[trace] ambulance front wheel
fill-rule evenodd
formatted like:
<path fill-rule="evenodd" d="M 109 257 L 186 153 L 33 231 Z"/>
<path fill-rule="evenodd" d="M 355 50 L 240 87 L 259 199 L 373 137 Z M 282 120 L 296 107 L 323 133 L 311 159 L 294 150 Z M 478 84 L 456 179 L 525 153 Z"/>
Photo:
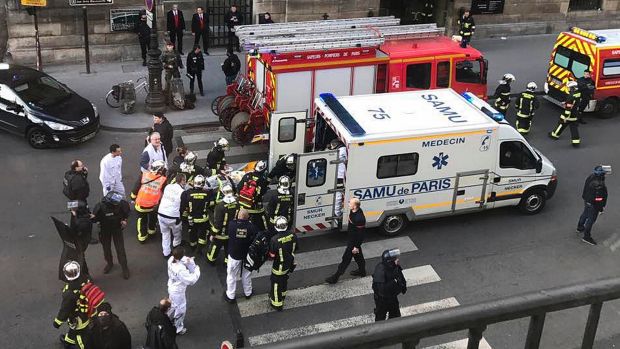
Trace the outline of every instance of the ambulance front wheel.
<path fill-rule="evenodd" d="M 603 119 L 608 119 L 615 116 L 619 111 L 620 106 L 618 100 L 614 98 L 607 98 L 607 99 L 601 102 L 601 105 L 599 109 L 598 116 Z"/>
<path fill-rule="evenodd" d="M 526 192 L 523 196 L 519 204 L 519 208 L 523 213 L 531 215 L 539 213 L 544 207 L 546 203 L 546 192 L 541 189 L 534 189 Z"/>
<path fill-rule="evenodd" d="M 399 234 L 406 226 L 408 221 L 406 215 L 391 215 L 386 217 L 380 227 L 382 233 L 387 236 L 394 236 Z"/>

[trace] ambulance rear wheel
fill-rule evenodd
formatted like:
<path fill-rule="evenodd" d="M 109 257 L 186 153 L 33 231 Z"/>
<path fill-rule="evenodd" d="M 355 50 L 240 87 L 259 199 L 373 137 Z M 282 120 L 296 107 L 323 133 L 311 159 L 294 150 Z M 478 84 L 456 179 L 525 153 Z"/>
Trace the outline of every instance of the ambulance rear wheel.
<path fill-rule="evenodd" d="M 519 208 L 523 213 L 531 215 L 539 213 L 544 207 L 546 203 L 546 194 L 544 190 L 538 189 L 532 189 L 534 190 L 527 191 L 521 200 L 519 204 Z"/>
<path fill-rule="evenodd" d="M 619 101 L 613 98 L 608 98 L 601 103 L 601 106 L 598 113 L 599 118 L 604 119 L 608 119 L 614 117 L 619 111 Z"/>
<path fill-rule="evenodd" d="M 387 236 L 393 236 L 397 235 L 405 228 L 407 224 L 407 220 L 406 216 L 402 215 L 391 215 L 386 217 L 380 227 L 382 233 Z"/>

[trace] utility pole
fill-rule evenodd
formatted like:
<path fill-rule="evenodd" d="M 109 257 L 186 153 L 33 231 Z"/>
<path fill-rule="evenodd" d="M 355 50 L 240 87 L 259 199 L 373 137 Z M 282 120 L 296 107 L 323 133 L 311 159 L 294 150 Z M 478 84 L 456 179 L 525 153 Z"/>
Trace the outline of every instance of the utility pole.
<path fill-rule="evenodd" d="M 161 52 L 158 47 L 157 9 L 158 0 L 145 0 L 147 10 L 152 11 L 152 24 L 147 62 L 149 75 L 149 91 L 146 98 L 146 111 L 151 114 L 164 112 L 166 108 L 165 101 L 165 97 L 162 90 L 162 84 L 161 79 L 163 67 L 160 57 L 161 57 Z"/>

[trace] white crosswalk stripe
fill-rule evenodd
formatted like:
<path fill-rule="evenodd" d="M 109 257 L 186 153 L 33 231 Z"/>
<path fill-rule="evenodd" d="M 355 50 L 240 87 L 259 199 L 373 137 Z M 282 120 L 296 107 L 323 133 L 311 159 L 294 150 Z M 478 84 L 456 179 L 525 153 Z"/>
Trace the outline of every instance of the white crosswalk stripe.
<path fill-rule="evenodd" d="M 345 280 L 334 285 L 322 284 L 299 289 L 288 290 L 286 297 L 285 309 L 292 309 L 322 303 L 366 295 L 373 293 L 371 286 L 372 282 L 372 275 L 367 277 Z M 441 280 L 430 264 L 418 267 L 410 268 L 403 270 L 408 287 L 440 281 Z M 268 304 L 268 294 L 255 296 L 248 300 L 239 300 L 238 305 L 241 316 L 246 317 L 268 313 L 274 311 Z"/>
<path fill-rule="evenodd" d="M 333 331 L 340 329 L 358 326 L 374 322 L 374 314 L 366 314 L 345 319 L 341 319 L 333 321 L 296 328 L 288 330 L 284 330 L 256 336 L 251 337 L 248 339 L 251 346 L 261 345 L 289 339 L 299 337 L 315 334 Z M 409 316 L 437 310 L 445 309 L 458 306 L 459 304 L 455 298 L 448 298 L 440 300 L 401 308 L 401 316 Z"/>
<path fill-rule="evenodd" d="M 461 339 L 463 340 L 459 340 L 447 343 L 432 346 L 424 348 L 425 349 L 465 349 L 467 348 L 468 340 L 466 339 Z M 480 342 L 479 349 L 491 349 L 491 347 L 487 341 L 483 338 L 482 338 Z"/>

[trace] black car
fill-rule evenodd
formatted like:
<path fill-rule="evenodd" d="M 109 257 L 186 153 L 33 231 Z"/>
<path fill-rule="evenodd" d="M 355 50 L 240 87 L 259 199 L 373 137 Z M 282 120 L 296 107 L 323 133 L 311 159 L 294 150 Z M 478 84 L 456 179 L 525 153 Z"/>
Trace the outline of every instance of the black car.
<path fill-rule="evenodd" d="M 100 124 L 99 116 L 96 106 L 47 74 L 30 68 L 16 65 L 0 64 L 0 128 L 15 134 L 25 136 L 31 146 L 35 148 L 43 148 L 55 145 L 60 145 L 80 143 L 94 137 L 98 131 Z"/>

